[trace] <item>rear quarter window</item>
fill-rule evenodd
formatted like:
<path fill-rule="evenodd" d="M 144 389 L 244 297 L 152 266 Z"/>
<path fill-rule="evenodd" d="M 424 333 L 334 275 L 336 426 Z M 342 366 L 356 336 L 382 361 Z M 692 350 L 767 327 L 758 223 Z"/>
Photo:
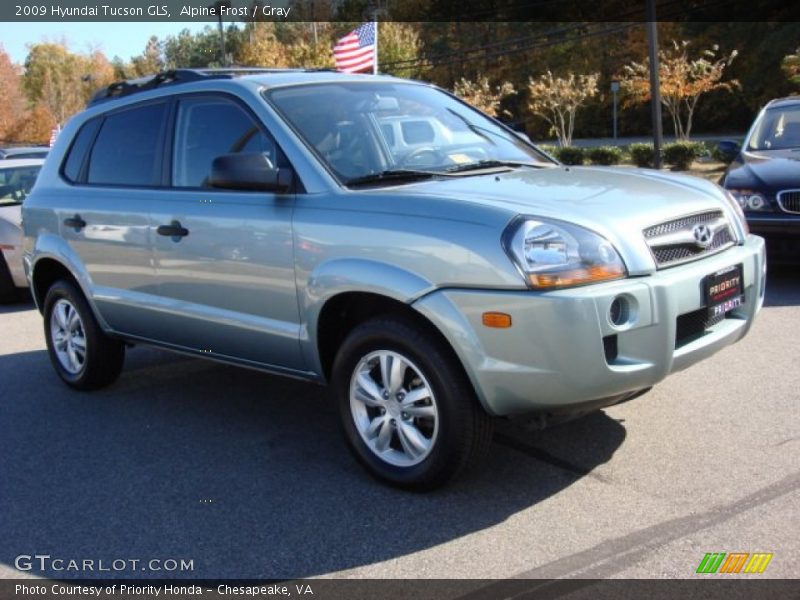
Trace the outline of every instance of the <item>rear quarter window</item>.
<path fill-rule="evenodd" d="M 64 178 L 71 182 L 78 182 L 81 177 L 81 170 L 85 163 L 90 148 L 101 122 L 102 119 L 96 118 L 87 122 L 81 127 L 72 144 L 68 152 L 62 168 L 62 174 Z"/>

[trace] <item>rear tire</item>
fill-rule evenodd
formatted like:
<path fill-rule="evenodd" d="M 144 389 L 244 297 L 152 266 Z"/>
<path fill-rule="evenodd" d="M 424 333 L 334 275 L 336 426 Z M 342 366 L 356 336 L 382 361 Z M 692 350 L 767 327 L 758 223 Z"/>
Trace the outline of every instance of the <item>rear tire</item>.
<path fill-rule="evenodd" d="M 83 295 L 73 283 L 60 279 L 48 289 L 44 304 L 44 329 L 49 357 L 57 373 L 67 385 L 80 390 L 95 390 L 109 385 L 117 379 L 123 367 L 125 350 L 124 343 L 109 337 L 103 333 Z"/>
<path fill-rule="evenodd" d="M 332 387 L 338 406 L 345 439 L 356 458 L 372 475 L 397 487 L 419 491 L 432 490 L 451 481 L 476 464 L 485 454 L 491 443 L 494 421 L 482 408 L 464 371 L 449 347 L 412 320 L 403 317 L 387 316 L 368 321 L 354 328 L 339 349 L 333 368 Z"/>

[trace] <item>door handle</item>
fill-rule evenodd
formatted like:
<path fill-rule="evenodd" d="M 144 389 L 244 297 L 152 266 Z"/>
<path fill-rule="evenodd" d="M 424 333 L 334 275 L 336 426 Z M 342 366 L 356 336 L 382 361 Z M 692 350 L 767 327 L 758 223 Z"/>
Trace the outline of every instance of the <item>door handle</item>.
<path fill-rule="evenodd" d="M 157 233 L 163 236 L 172 238 L 173 241 L 179 241 L 181 238 L 189 235 L 189 230 L 181 226 L 180 221 L 174 220 L 168 225 L 160 225 L 157 229 Z"/>
<path fill-rule="evenodd" d="M 65 226 L 72 228 L 77 232 L 84 228 L 88 224 L 80 217 L 81 216 L 77 214 L 72 217 L 64 219 L 63 222 Z"/>

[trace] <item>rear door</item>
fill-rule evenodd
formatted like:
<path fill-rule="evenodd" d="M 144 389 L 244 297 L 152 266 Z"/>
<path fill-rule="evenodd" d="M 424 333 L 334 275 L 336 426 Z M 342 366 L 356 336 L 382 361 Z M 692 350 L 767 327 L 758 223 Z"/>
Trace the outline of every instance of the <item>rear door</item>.
<path fill-rule="evenodd" d="M 121 108 L 87 122 L 78 133 L 62 169 L 62 176 L 73 184 L 58 201 L 58 216 L 62 236 L 78 255 L 90 278 L 91 293 L 102 316 L 115 331 L 136 336 L 152 337 L 159 328 L 152 323 L 158 312 L 157 286 L 152 258 L 150 216 L 154 193 L 161 183 L 164 139 L 169 110 L 169 101 L 151 101 Z"/>
<path fill-rule="evenodd" d="M 294 195 L 210 188 L 208 182 L 212 160 L 218 156 L 242 152 L 265 152 L 277 166 L 285 166 L 285 160 L 270 134 L 244 104 L 232 96 L 221 94 L 188 94 L 177 98 L 174 116 L 170 190 L 159 195 L 152 208 L 152 229 L 162 232 L 154 237 L 154 258 L 160 298 L 165 315 L 159 335 L 161 340 L 186 349 L 257 364 L 298 370 L 304 367 L 299 346 L 300 324 L 294 277 L 292 230 Z"/>

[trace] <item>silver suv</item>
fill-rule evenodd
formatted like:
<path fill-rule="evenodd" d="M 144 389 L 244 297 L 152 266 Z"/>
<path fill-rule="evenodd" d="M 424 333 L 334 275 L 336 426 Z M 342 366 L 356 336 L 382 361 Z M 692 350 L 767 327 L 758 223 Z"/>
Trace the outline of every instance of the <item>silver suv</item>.
<path fill-rule="evenodd" d="M 24 208 L 25 267 L 44 325 L 50 360 L 67 385 L 84 391 L 108 385 L 120 375 L 126 343 L 143 343 L 331 385 L 349 448 L 371 473 L 397 486 L 430 490 L 462 473 L 490 444 L 494 416 L 537 415 L 543 419 L 595 409 L 625 400 L 745 336 L 763 300 L 766 267 L 763 240 L 749 234 L 737 203 L 718 186 L 698 179 L 630 169 L 563 167 L 503 125 L 431 85 L 392 78 L 305 71 L 180 71 L 105 88 L 61 133 Z"/>

